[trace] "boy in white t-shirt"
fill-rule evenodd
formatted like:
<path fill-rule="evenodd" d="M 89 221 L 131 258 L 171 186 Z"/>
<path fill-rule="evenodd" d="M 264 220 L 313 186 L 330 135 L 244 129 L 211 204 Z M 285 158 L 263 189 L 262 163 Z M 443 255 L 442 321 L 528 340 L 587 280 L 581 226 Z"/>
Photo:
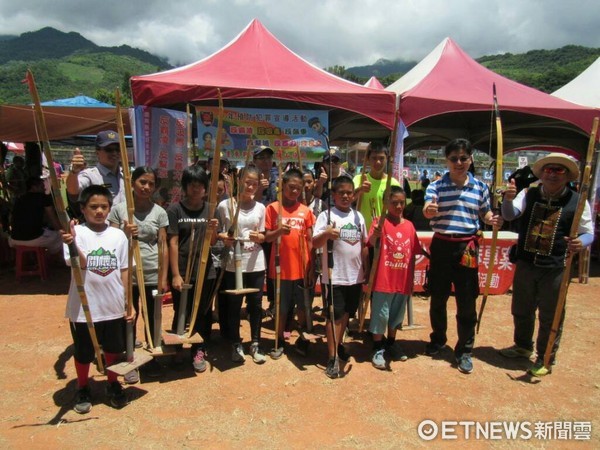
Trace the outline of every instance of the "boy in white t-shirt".
<path fill-rule="evenodd" d="M 91 185 L 83 190 L 80 196 L 81 209 L 86 221 L 83 225 L 71 225 L 70 233 L 63 233 L 64 252 L 67 265 L 71 264 L 68 245 L 74 242 L 79 255 L 80 265 L 83 271 L 84 288 L 98 341 L 102 347 L 107 367 L 114 364 L 125 350 L 125 321 L 134 319 L 126 316 L 124 291 L 128 278 L 128 243 L 124 231 L 107 225 L 107 219 L 112 203 L 112 195 L 105 186 Z M 89 367 L 94 360 L 95 354 L 82 305 L 74 277 L 72 277 L 66 311 L 75 347 L 74 356 L 78 387 L 78 392 L 74 410 L 83 415 L 91 410 L 92 402 L 89 384 Z M 127 404 L 127 398 L 114 372 L 107 371 L 108 380 L 107 395 L 113 407 L 119 408 Z"/>
<path fill-rule="evenodd" d="M 344 363 L 350 358 L 342 344 L 343 335 L 348 323 L 350 313 L 356 311 L 361 294 L 364 280 L 364 269 L 368 255 L 365 245 L 367 240 L 367 233 L 363 216 L 351 207 L 354 197 L 354 187 L 352 179 L 345 174 L 336 178 L 333 182 L 332 189 L 334 205 L 329 212 L 324 210 L 317 219 L 313 241 L 313 247 L 320 248 L 332 241 L 333 262 L 331 292 L 327 292 L 326 298 L 329 305 L 333 300 L 334 317 L 328 317 L 326 327 L 329 360 L 325 374 L 332 379 L 340 376 L 335 359 L 336 354 Z M 322 272 L 323 284 L 329 287 L 328 252 L 324 252 L 322 260 L 323 274 Z M 335 338 L 332 331 L 331 320 L 334 320 Z M 337 350 L 334 343 L 338 343 Z"/>

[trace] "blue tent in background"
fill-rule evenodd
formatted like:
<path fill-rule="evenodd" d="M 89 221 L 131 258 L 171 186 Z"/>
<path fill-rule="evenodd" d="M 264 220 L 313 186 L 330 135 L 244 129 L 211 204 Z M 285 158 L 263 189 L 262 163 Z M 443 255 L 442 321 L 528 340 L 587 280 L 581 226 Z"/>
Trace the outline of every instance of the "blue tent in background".
<path fill-rule="evenodd" d="M 63 99 L 59 99 L 50 101 L 42 102 L 41 105 L 44 106 L 54 106 L 77 107 L 85 107 L 108 108 L 114 108 L 114 106 L 107 103 L 102 102 L 96 99 L 84 95 L 80 95 L 75 97 Z"/>

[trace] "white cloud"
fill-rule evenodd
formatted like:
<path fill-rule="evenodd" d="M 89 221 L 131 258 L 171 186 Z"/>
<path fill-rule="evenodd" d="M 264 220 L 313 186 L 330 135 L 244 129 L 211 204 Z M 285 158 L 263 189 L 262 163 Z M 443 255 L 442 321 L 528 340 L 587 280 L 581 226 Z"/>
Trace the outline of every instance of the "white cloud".
<path fill-rule="evenodd" d="M 348 66 L 370 64 L 379 58 L 419 60 L 435 47 L 445 37 L 450 36 L 473 57 L 506 52 L 519 53 L 534 49 L 549 49 L 571 44 L 600 47 L 598 20 L 600 16 L 600 1 L 582 0 L 575 4 L 561 0 L 486 0 L 396 0 L 308 0 L 301 2 L 290 0 L 270 1 L 266 0 L 204 1 L 184 0 L 174 3 L 155 0 L 107 0 L 100 2 L 89 0 L 58 0 L 43 2 L 36 0 L 0 0 L 0 28 L 3 34 L 19 34 L 49 26 L 65 31 L 75 31 L 99 45 L 109 46 L 126 44 L 146 50 L 179 65 L 199 60 L 218 50 L 237 35 L 253 18 L 257 18 L 283 43 L 298 54 L 321 67 L 336 65 Z"/>

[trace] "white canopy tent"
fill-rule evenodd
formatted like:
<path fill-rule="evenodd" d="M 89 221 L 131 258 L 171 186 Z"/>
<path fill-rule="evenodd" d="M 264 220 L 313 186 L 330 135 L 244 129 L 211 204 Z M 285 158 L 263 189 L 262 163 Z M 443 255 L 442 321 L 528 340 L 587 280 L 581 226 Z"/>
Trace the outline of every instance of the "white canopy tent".
<path fill-rule="evenodd" d="M 595 62 L 591 64 L 588 68 L 566 85 L 551 94 L 554 96 L 580 105 L 600 109 L 600 57 L 598 57 Z"/>

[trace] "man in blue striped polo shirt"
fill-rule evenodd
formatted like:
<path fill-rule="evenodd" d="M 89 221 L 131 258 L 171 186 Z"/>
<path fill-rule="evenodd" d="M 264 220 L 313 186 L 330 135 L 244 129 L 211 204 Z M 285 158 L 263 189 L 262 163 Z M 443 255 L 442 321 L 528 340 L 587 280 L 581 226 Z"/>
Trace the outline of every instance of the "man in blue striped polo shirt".
<path fill-rule="evenodd" d="M 445 146 L 446 163 L 449 170 L 442 178 L 430 184 L 427 189 L 423 211 L 425 217 L 429 219 L 434 233 L 430 249 L 431 258 L 430 263 L 429 283 L 431 288 L 430 319 L 432 330 L 425 352 L 430 356 L 438 353 L 444 348 L 447 341 L 447 303 L 453 283 L 457 308 L 457 323 L 458 341 L 454 349 L 457 366 L 462 373 L 471 373 L 473 369 L 471 353 L 474 345 L 475 329 L 477 319 L 476 300 L 479 294 L 478 265 L 478 256 L 480 221 L 490 225 L 502 226 L 502 217 L 491 210 L 489 190 L 484 183 L 476 179 L 469 170 L 472 163 L 472 146 L 467 139 L 455 139 Z"/>

